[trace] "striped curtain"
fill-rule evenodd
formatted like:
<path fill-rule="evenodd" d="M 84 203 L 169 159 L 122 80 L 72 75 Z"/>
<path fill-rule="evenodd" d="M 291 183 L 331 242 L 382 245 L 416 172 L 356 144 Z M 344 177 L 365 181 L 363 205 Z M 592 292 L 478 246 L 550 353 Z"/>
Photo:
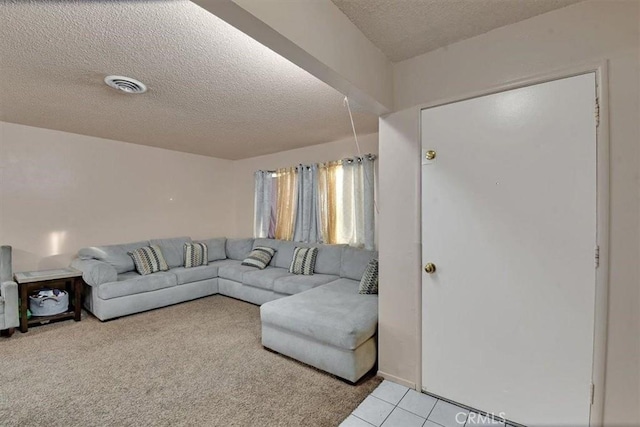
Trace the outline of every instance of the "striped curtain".
<path fill-rule="evenodd" d="M 328 244 L 341 243 L 338 238 L 337 203 L 339 196 L 338 191 L 339 187 L 336 185 L 339 180 L 341 172 L 341 162 L 332 162 L 318 165 L 318 214 L 320 218 L 322 239 L 322 242 Z"/>
<path fill-rule="evenodd" d="M 274 237 L 277 239 L 288 240 L 293 240 L 297 200 L 296 181 L 296 167 L 278 169 L 276 173 L 276 185 L 277 189 L 276 204 L 276 221 Z"/>

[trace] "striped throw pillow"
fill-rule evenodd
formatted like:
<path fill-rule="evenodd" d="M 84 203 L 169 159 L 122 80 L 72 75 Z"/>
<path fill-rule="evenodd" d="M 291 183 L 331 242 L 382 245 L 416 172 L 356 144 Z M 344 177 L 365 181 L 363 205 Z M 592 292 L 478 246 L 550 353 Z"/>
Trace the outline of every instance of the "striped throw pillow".
<path fill-rule="evenodd" d="M 254 267 L 261 269 L 265 269 L 270 262 L 276 251 L 275 249 L 267 247 L 255 247 L 246 259 L 243 260 L 242 265 Z"/>
<path fill-rule="evenodd" d="M 136 249 L 128 253 L 132 258 L 138 273 L 142 275 L 146 275 L 160 271 L 167 271 L 169 268 L 158 245 L 152 245 L 150 246 Z"/>
<path fill-rule="evenodd" d="M 184 243 L 184 257 L 185 261 L 184 268 L 190 268 L 198 266 L 208 265 L 208 248 L 206 244 L 202 243 Z"/>
<path fill-rule="evenodd" d="M 289 273 L 305 275 L 313 275 L 318 252 L 318 248 L 316 247 L 311 248 L 303 247 L 295 247 L 293 257 L 289 270 Z"/>
<path fill-rule="evenodd" d="M 359 287 L 359 294 L 378 294 L 378 259 L 372 259 L 368 264 L 361 279 Z"/>

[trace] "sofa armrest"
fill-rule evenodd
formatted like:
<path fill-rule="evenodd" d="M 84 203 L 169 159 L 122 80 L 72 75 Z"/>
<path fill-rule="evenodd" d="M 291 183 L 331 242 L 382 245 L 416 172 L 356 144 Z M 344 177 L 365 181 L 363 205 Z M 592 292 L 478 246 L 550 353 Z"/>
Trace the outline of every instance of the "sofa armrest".
<path fill-rule="evenodd" d="M 98 286 L 104 283 L 113 282 L 117 281 L 117 271 L 113 266 L 104 262 L 92 259 L 74 259 L 71 264 L 72 267 L 82 272 L 83 279 L 89 286 Z"/>
<path fill-rule="evenodd" d="M 16 282 L 10 281 L 5 281 L 0 284 L 0 291 L 2 298 L 4 301 L 4 327 L 7 328 L 17 327 L 19 325 L 18 292 L 18 286 Z"/>

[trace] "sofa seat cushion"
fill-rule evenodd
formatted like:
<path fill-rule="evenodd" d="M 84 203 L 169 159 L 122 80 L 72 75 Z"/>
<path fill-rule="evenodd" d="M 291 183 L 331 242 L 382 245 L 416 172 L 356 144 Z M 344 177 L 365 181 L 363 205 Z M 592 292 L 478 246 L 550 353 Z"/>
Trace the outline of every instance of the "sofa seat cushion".
<path fill-rule="evenodd" d="M 275 280 L 273 290 L 281 294 L 292 295 L 320 286 L 339 279 L 339 276 L 320 274 L 315 274 L 311 276 L 299 275 L 284 276 Z"/>
<path fill-rule="evenodd" d="M 225 260 L 213 262 L 208 265 L 218 266 L 218 277 L 227 279 L 242 283 L 243 276 L 245 272 L 256 271 L 255 267 L 241 265 L 242 261 L 236 260 L 227 259 Z"/>
<path fill-rule="evenodd" d="M 177 276 L 177 284 L 180 285 L 214 278 L 218 277 L 218 267 L 210 265 L 204 265 L 200 266 L 188 268 L 182 267 L 173 268 L 169 271 Z"/>
<path fill-rule="evenodd" d="M 154 291 L 161 289 L 172 287 L 177 285 L 177 279 L 176 275 L 170 272 L 158 272 L 143 276 L 137 274 L 126 273 L 118 276 L 119 281 L 101 284 L 98 288 L 98 294 L 99 298 L 106 300 L 114 298 Z"/>
<path fill-rule="evenodd" d="M 261 306 L 261 319 L 263 323 L 285 330 L 293 332 L 342 349 L 353 350 L 369 339 L 376 333 L 378 314 L 378 295 L 362 295 L 358 293 L 359 282 L 347 279 L 339 279 L 328 284 L 288 297 L 269 302 Z"/>
<path fill-rule="evenodd" d="M 255 268 L 251 271 L 244 273 L 242 281 L 243 284 L 267 290 L 274 290 L 274 280 L 293 275 L 286 270 L 288 269 L 273 267 L 269 267 L 262 270 L 256 270 Z"/>

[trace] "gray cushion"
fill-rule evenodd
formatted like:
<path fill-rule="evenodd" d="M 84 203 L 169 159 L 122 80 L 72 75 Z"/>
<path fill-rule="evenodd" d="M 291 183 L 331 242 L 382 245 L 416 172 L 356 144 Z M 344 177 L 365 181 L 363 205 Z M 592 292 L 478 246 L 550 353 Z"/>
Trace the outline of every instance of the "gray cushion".
<path fill-rule="evenodd" d="M 340 273 L 340 277 L 356 280 L 360 281 L 367 266 L 370 260 L 377 257 L 377 251 L 373 251 L 349 247 L 344 247 L 342 250 L 342 257 Z"/>
<path fill-rule="evenodd" d="M 181 267 L 172 268 L 170 272 L 176 275 L 178 285 L 204 280 L 210 279 L 218 277 L 218 267 L 210 265 L 203 265 L 201 266 L 193 267 L 189 268 Z"/>
<path fill-rule="evenodd" d="M 295 247 L 292 261 L 288 270 L 290 273 L 304 275 L 313 275 L 315 267 L 318 251 L 318 247 Z"/>
<path fill-rule="evenodd" d="M 218 270 L 218 275 L 219 277 L 231 280 L 242 283 L 244 273 L 248 272 L 252 272 L 257 271 L 255 267 L 246 266 L 242 265 L 238 262 L 238 264 L 229 264 L 220 266 Z"/>
<path fill-rule="evenodd" d="M 160 239 L 156 239 L 150 240 L 150 244 L 159 246 L 166 261 L 168 266 L 171 268 L 175 267 L 184 266 L 184 243 L 191 242 L 191 237 L 176 237 L 178 238 Z"/>
<path fill-rule="evenodd" d="M 175 275 L 170 272 L 159 272 L 143 276 L 136 274 L 135 276 L 131 273 L 126 273 L 126 280 L 122 280 L 125 276 L 119 277 L 119 281 L 101 284 L 98 288 L 98 297 L 104 300 L 130 295 L 153 291 L 166 288 L 172 287 L 177 285 L 177 279 Z"/>
<path fill-rule="evenodd" d="M 269 267 L 263 270 L 256 270 L 254 267 L 253 271 L 245 272 L 243 276 L 242 283 L 246 285 L 268 290 L 273 290 L 275 280 L 290 275 L 290 273 L 285 269 L 274 267 Z"/>
<path fill-rule="evenodd" d="M 289 268 L 293 258 L 293 254 L 295 247 L 306 247 L 311 246 L 305 243 L 280 240 L 276 240 L 278 244 L 276 255 L 272 261 L 271 265 L 282 268 Z"/>
<path fill-rule="evenodd" d="M 276 251 L 275 249 L 268 247 L 255 247 L 250 253 L 247 258 L 242 261 L 242 265 L 251 266 L 262 270 L 266 268 L 270 263 Z"/>
<path fill-rule="evenodd" d="M 253 247 L 253 243 L 254 239 L 251 238 L 247 239 L 226 239 L 226 257 L 235 260 L 244 260 L 248 255 L 251 251 Z"/>
<path fill-rule="evenodd" d="M 360 282 L 359 291 L 360 294 L 378 294 L 378 277 L 379 265 L 377 259 L 372 259 L 369 263 L 364 273 Z"/>
<path fill-rule="evenodd" d="M 137 249 L 128 253 L 133 259 L 136 270 L 139 274 L 146 275 L 156 272 L 163 271 L 168 271 L 169 267 L 159 246 L 157 245 L 150 245 L 150 246 Z"/>
<path fill-rule="evenodd" d="M 184 243 L 184 267 L 189 268 L 206 265 L 208 265 L 208 247 L 206 243 L 198 242 L 194 242 L 190 243 Z"/>
<path fill-rule="evenodd" d="M 136 270 L 132 258 L 128 255 L 128 251 L 132 251 L 149 245 L 149 241 L 141 241 L 139 242 L 124 244 L 99 246 L 83 248 L 79 250 L 78 255 L 80 259 L 96 259 L 111 265 L 116 269 L 117 273 L 123 273 Z"/>
<path fill-rule="evenodd" d="M 343 349 L 353 350 L 376 334 L 378 313 L 378 295 L 362 295 L 358 293 L 359 282 L 347 279 L 340 279 L 335 281 L 295 295 L 269 302 L 261 306 L 261 322 L 286 330 L 294 332 Z"/>
<path fill-rule="evenodd" d="M 132 271 L 123 273 L 117 275 L 117 280 L 115 281 L 122 281 L 142 277 L 142 275 L 141 275 L 135 271 Z"/>
<path fill-rule="evenodd" d="M 215 238 L 198 241 L 206 244 L 208 248 L 208 261 L 210 262 L 218 260 L 223 260 L 227 258 L 226 253 L 226 238 L 222 237 L 223 238 Z"/>
<path fill-rule="evenodd" d="M 274 283 L 273 290 L 278 293 L 290 295 L 296 294 L 328 283 L 340 278 L 334 275 L 315 274 L 311 276 L 297 275 L 286 276 L 276 279 Z"/>
<path fill-rule="evenodd" d="M 319 249 L 314 271 L 321 274 L 339 275 L 341 266 L 343 249 L 348 245 L 336 245 L 314 244 L 310 246 L 318 247 Z"/>

